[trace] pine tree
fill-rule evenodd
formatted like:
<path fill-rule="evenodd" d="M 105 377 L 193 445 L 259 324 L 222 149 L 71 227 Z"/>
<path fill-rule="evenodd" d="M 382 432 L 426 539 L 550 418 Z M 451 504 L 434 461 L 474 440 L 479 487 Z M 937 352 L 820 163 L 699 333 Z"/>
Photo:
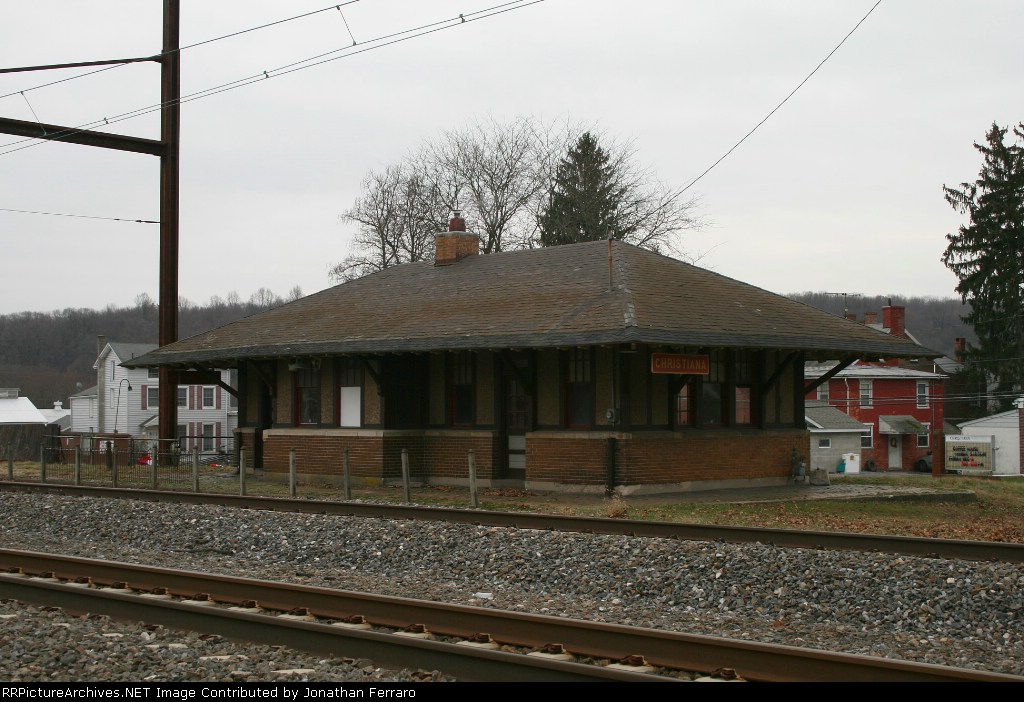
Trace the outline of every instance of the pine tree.
<path fill-rule="evenodd" d="M 1009 408 L 1015 396 L 1024 391 L 1024 122 L 1012 129 L 1017 142 L 1005 143 L 1007 130 L 993 123 L 984 144 L 974 144 L 983 157 L 983 164 L 977 180 L 972 183 L 962 183 L 959 188 L 943 187 L 946 200 L 956 211 L 969 217 L 969 224 L 961 225 L 956 233 L 946 235 L 948 245 L 941 260 L 960 279 L 956 290 L 972 310 L 964 319 L 974 328 L 979 341 L 978 347 L 969 349 L 965 360 L 987 375 L 997 410 Z"/>
<path fill-rule="evenodd" d="M 610 238 L 622 239 L 626 234 L 619 213 L 624 191 L 616 182 L 615 171 L 610 163 L 608 154 L 598 144 L 596 138 L 589 132 L 585 132 L 558 165 L 546 207 L 539 218 L 542 246 L 551 246 Z"/>

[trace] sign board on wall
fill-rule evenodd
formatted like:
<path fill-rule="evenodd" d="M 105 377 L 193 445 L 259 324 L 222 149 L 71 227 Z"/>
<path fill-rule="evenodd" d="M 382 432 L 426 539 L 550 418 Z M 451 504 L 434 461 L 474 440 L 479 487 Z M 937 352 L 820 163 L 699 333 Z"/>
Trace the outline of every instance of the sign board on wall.
<path fill-rule="evenodd" d="M 651 372 L 657 374 L 688 374 L 707 375 L 710 371 L 710 361 L 708 355 L 697 355 L 666 353 L 651 353 Z"/>
<path fill-rule="evenodd" d="M 963 435 L 946 435 L 945 440 L 945 471 L 975 470 L 990 471 L 994 470 L 993 436 Z"/>

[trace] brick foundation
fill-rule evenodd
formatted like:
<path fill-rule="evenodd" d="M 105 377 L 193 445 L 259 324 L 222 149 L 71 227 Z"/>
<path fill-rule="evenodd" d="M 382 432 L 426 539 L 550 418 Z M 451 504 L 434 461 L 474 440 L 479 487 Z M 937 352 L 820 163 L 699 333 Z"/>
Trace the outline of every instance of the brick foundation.
<path fill-rule="evenodd" d="M 782 430 L 770 431 L 594 432 L 534 432 L 527 435 L 526 486 L 560 489 L 603 490 L 608 483 L 608 439 L 615 439 L 615 485 L 634 491 L 666 486 L 676 489 L 699 489 L 703 486 L 779 483 L 788 480 L 791 474 L 791 455 L 794 450 L 806 460 L 809 436 L 805 430 Z M 269 478 L 288 476 L 290 450 L 295 449 L 296 474 L 306 481 L 338 482 L 342 478 L 344 449 L 349 449 L 350 475 L 354 484 L 382 484 L 402 480 L 402 450 L 408 451 L 410 478 L 418 483 L 461 484 L 468 483 L 468 450 L 474 450 L 478 481 L 487 486 L 496 478 L 495 466 L 500 465 L 502 448 L 497 432 L 444 430 L 415 431 L 274 429 L 264 432 L 264 472 Z M 242 433 L 242 444 L 249 452 L 253 434 Z"/>

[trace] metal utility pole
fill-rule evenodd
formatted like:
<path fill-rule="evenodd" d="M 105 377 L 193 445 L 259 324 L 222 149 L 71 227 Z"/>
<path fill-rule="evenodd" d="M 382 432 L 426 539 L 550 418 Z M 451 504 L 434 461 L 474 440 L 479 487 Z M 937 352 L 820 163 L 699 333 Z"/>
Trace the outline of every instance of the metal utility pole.
<path fill-rule="evenodd" d="M 178 339 L 179 194 L 180 70 L 179 31 L 179 0 L 164 0 L 161 84 L 161 140 L 165 149 L 161 157 L 160 180 L 160 209 L 159 346 L 163 347 Z M 162 366 L 159 370 L 158 427 L 161 451 L 158 461 L 162 465 L 170 462 L 170 448 L 177 431 L 177 382 L 175 370 Z"/>
<path fill-rule="evenodd" d="M 177 340 L 178 328 L 179 159 L 180 106 L 180 78 L 179 35 L 180 0 L 163 0 L 163 43 L 161 55 L 149 57 L 2 69 L 6 73 L 59 69 L 95 65 L 119 64 L 146 61 L 161 63 L 161 139 L 155 140 L 97 132 L 56 125 L 0 118 L 0 133 L 65 142 L 159 156 L 161 160 L 160 183 L 159 345 L 164 346 Z M 159 372 L 159 433 L 162 447 L 170 447 L 170 439 L 176 438 L 177 412 L 176 394 L 177 380 L 174 370 L 162 367 Z M 161 463 L 170 456 L 169 451 L 161 457 Z"/>

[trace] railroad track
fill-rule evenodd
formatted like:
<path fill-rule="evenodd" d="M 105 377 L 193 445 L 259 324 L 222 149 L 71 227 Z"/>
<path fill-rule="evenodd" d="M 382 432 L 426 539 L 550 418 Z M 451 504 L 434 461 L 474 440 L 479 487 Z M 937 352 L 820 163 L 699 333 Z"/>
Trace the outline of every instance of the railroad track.
<path fill-rule="evenodd" d="M 688 634 L 305 586 L 7 549 L 0 549 L 0 597 L 225 636 L 229 638 L 279 645 L 330 655 L 367 657 L 384 666 L 441 670 L 462 680 L 511 681 L 675 681 L 703 676 L 754 681 L 869 681 L 873 682 L 1024 681 L 1018 676 Z"/>
<path fill-rule="evenodd" d="M 0 481 L 0 490 L 99 497 L 162 502 L 219 505 L 247 509 L 403 520 L 423 520 L 514 528 L 735 543 L 759 543 L 781 547 L 881 552 L 934 558 L 1023 563 L 1024 559 L 1024 544 L 938 539 L 845 533 L 721 526 L 590 517 L 577 517 L 514 512 L 318 500 L 238 496 L 223 494 L 76 486 L 59 484 Z"/>

